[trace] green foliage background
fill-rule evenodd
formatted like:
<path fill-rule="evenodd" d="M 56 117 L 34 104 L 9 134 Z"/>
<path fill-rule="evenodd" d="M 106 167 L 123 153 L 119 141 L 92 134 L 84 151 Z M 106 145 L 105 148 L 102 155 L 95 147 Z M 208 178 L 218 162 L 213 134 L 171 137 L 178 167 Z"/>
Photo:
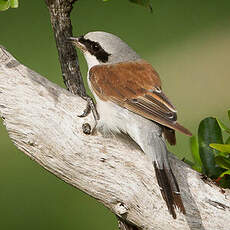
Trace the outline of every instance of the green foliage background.
<path fill-rule="evenodd" d="M 174 1 L 168 0 L 163 1 L 157 0 L 152 1 L 153 13 L 149 13 L 147 9 L 123 0 L 113 0 L 105 2 L 98 0 L 79 0 L 75 5 L 72 15 L 74 34 L 79 35 L 95 30 L 102 30 L 116 34 L 126 41 L 144 58 L 153 64 L 160 74 L 165 91 L 178 110 L 179 121 L 195 134 L 200 120 L 208 116 L 215 116 L 227 123 L 226 112 L 230 106 L 229 95 L 230 71 L 229 67 L 230 39 L 230 0 L 189 1 L 185 0 Z M 1 219 L 0 228 L 9 230 L 20 229 L 54 229 L 58 230 L 65 229 L 116 229 L 116 221 L 112 214 L 95 200 L 66 184 L 47 172 L 23 154 L 11 143 L 3 126 L 0 127 L 0 213 Z M 50 24 L 48 11 L 43 1 L 20 0 L 20 8 L 0 12 L 0 44 L 4 46 L 21 62 L 58 84 L 64 87 L 61 76 L 54 39 Z M 189 148 L 189 139 L 178 133 L 178 145 L 169 149 L 180 156 L 192 160 Z M 80 61 L 82 72 L 86 74 L 86 65 L 80 54 Z"/>

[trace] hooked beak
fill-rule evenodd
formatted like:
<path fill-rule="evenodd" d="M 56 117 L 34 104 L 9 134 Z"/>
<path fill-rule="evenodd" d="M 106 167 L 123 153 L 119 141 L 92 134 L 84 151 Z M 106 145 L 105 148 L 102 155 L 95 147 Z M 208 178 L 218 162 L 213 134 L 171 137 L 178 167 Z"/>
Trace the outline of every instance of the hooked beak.
<path fill-rule="evenodd" d="M 85 46 L 81 43 L 80 43 L 79 39 L 81 38 L 79 37 L 80 38 L 76 37 L 70 37 L 66 39 L 68 40 L 67 41 L 72 43 L 73 44 L 83 52 L 87 50 Z"/>

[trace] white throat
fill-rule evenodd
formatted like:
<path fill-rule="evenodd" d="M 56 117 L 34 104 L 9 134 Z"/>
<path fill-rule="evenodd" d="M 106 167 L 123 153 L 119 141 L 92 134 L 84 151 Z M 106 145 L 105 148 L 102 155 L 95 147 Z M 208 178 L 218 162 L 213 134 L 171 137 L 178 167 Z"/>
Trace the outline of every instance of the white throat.
<path fill-rule="evenodd" d="M 90 54 L 89 52 L 84 52 L 84 55 L 88 65 L 88 70 L 90 70 L 93 66 L 101 64 L 95 56 Z"/>

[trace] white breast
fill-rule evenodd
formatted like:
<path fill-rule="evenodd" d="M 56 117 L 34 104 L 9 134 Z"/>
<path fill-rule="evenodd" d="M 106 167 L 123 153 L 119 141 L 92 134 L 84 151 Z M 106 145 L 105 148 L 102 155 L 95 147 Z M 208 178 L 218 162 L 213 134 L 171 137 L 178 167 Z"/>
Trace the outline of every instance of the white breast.
<path fill-rule="evenodd" d="M 121 132 L 126 133 L 138 144 L 143 143 L 143 138 L 147 140 L 149 135 L 153 136 L 154 135 L 161 135 L 162 131 L 161 127 L 159 125 L 152 121 L 142 117 L 110 101 L 104 101 L 99 98 L 94 92 L 91 86 L 91 84 L 88 77 L 88 85 L 96 100 L 96 107 L 99 114 L 100 118 L 98 122 L 97 127 L 105 133 L 117 133 Z"/>

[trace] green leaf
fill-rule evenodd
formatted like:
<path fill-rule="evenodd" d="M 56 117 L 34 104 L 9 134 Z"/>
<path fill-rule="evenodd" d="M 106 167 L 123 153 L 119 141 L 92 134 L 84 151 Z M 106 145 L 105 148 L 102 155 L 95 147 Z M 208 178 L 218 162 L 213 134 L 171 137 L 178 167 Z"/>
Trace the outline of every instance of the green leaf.
<path fill-rule="evenodd" d="M 213 178 L 217 178 L 222 172 L 222 170 L 220 167 L 216 166 L 215 159 L 215 155 L 217 155 L 218 151 L 210 147 L 209 144 L 214 143 L 224 144 L 223 143 L 223 139 L 221 130 L 216 119 L 212 117 L 208 117 L 201 121 L 199 127 L 198 132 L 198 136 L 199 150 L 200 156 L 203 166 L 203 173 L 209 177 Z"/>
<path fill-rule="evenodd" d="M 224 172 L 219 176 L 222 177 L 225 175 L 230 175 L 230 170 L 228 170 Z"/>
<path fill-rule="evenodd" d="M 230 144 L 221 144 L 211 143 L 210 146 L 211 147 L 221 152 L 230 153 Z"/>
<path fill-rule="evenodd" d="M 222 156 L 218 156 L 214 159 L 216 160 L 216 164 L 217 164 L 221 167 L 225 169 L 230 169 L 230 160 L 227 158 Z"/>
<path fill-rule="evenodd" d="M 230 110 L 228 110 L 228 117 L 230 121 Z"/>
<path fill-rule="evenodd" d="M 3 11 L 9 9 L 9 7 L 13 8 L 17 8 L 19 4 L 18 0 L 0 0 L 0 11 Z"/>
<path fill-rule="evenodd" d="M 217 119 L 216 119 L 221 129 L 226 132 L 230 134 L 230 130 L 224 123 Z"/>
<path fill-rule="evenodd" d="M 197 136 L 192 136 L 190 139 L 190 145 L 192 154 L 194 161 L 194 165 L 192 166 L 193 168 L 194 169 L 199 172 L 202 172 L 202 163 L 200 158 L 199 149 L 198 140 Z"/>
<path fill-rule="evenodd" d="M 10 0 L 10 7 L 13 8 L 18 8 L 19 4 L 18 0 Z"/>
<path fill-rule="evenodd" d="M 151 13 L 152 11 L 152 7 L 150 1 L 151 0 L 129 0 L 130 2 L 138 4 L 150 9 Z"/>
<path fill-rule="evenodd" d="M 6 10 L 10 7 L 10 3 L 9 0 L 0 0 L 0 11 L 2 11 Z"/>

